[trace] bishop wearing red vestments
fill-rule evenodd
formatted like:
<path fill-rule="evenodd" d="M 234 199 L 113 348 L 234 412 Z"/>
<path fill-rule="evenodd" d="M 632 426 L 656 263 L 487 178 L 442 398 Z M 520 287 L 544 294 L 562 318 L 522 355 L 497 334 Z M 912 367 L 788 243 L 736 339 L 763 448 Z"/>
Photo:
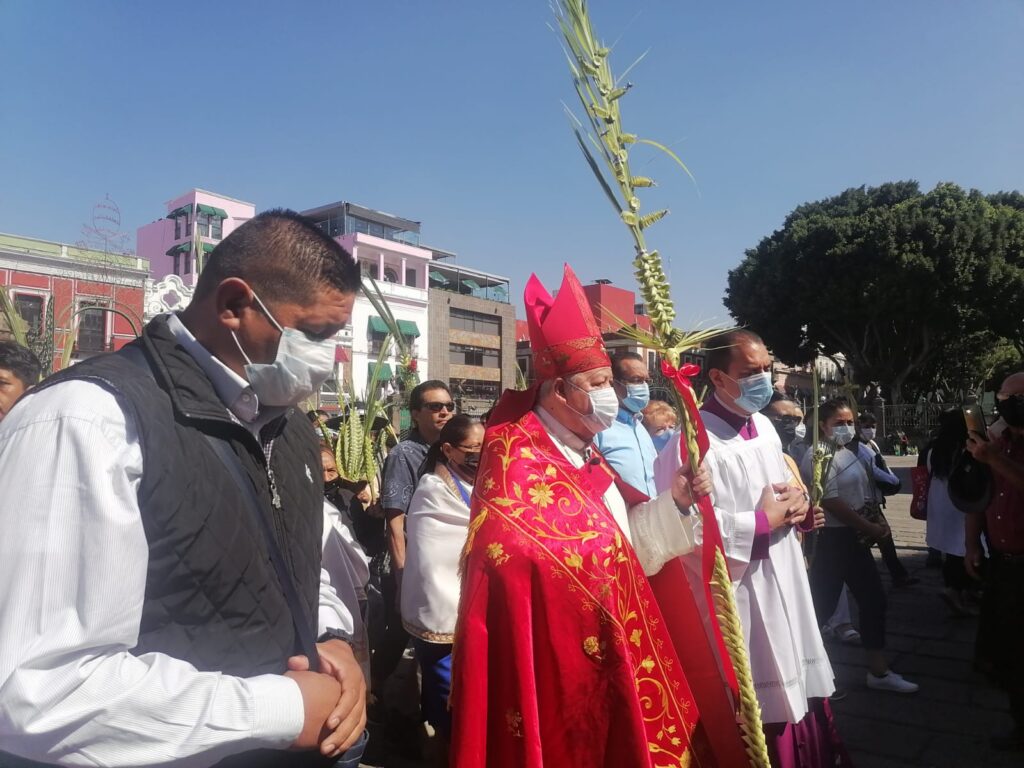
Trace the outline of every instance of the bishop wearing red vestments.
<path fill-rule="evenodd" d="M 703 473 L 694 478 L 684 468 L 670 489 L 657 498 L 628 505 L 629 488 L 617 486 L 615 473 L 590 445 L 595 434 L 608 426 L 618 410 L 609 359 L 579 281 L 567 266 L 561 289 L 553 299 L 533 275 L 526 289 L 526 308 L 538 385 L 524 392 L 506 391 L 489 421 L 472 504 L 472 520 L 464 554 L 462 594 L 453 655 L 451 764 L 457 768 L 566 766 L 654 768 L 665 766 L 739 766 L 746 762 L 723 761 L 710 745 L 680 659 L 646 575 L 694 548 L 693 522 L 687 512 L 695 495 L 711 484 Z"/>

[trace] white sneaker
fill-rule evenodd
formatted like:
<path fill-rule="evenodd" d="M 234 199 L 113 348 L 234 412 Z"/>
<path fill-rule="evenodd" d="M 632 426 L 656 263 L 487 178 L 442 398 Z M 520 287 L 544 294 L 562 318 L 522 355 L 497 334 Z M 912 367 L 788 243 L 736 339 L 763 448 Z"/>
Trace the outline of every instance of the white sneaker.
<path fill-rule="evenodd" d="M 878 677 L 869 672 L 866 674 L 866 684 L 869 689 L 885 691 L 906 694 L 916 693 L 919 689 L 918 685 L 906 680 L 900 675 L 889 669 L 884 676 Z"/>

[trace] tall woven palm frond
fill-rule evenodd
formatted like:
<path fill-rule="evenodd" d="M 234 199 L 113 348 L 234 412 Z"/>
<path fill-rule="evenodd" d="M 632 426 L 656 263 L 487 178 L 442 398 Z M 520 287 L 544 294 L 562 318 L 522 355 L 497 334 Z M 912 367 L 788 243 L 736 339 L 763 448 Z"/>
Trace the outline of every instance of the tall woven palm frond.
<path fill-rule="evenodd" d="M 623 325 L 622 335 L 659 352 L 670 365 L 679 369 L 682 353 L 717 335 L 718 328 L 686 334 L 674 327 L 676 314 L 667 277 L 658 251 L 648 248 L 646 231 L 670 212 L 665 208 L 646 213 L 641 211 L 640 191 L 655 185 L 654 179 L 633 173 L 630 152 L 638 144 L 650 146 L 666 155 L 689 175 L 686 165 L 666 146 L 625 130 L 620 107 L 632 84 L 614 76 L 610 63 L 611 49 L 602 43 L 595 32 L 585 0 L 553 0 L 553 7 L 573 83 L 585 120 L 574 118 L 573 129 L 575 140 L 594 176 L 632 238 L 635 254 L 632 265 L 654 331 L 650 333 Z M 770 764 L 745 643 L 725 558 L 719 549 L 716 555 L 711 585 L 720 626 L 740 688 L 738 723 L 753 767 L 767 768 Z M 699 428 L 686 407 L 679 408 L 691 465 L 695 472 L 700 460 L 697 437 Z"/>

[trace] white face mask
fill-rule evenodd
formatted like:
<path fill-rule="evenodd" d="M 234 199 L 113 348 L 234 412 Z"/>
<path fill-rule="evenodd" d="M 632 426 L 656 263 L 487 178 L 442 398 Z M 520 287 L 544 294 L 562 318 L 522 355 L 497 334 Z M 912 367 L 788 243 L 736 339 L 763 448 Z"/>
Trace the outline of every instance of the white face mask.
<path fill-rule="evenodd" d="M 870 428 L 864 427 L 860 429 L 860 434 L 862 438 L 866 441 L 874 441 L 876 434 L 876 428 L 872 427 Z"/>
<path fill-rule="evenodd" d="M 596 433 L 602 432 L 609 428 L 615 421 L 619 407 L 618 398 L 612 386 L 599 389 L 585 390 L 567 379 L 563 379 L 567 384 L 587 394 L 591 402 L 591 413 L 584 413 L 577 410 L 567 403 L 568 407 L 582 417 L 587 426 Z"/>
<path fill-rule="evenodd" d="M 794 430 L 794 435 L 797 441 L 803 441 L 806 436 L 806 425 L 802 423 L 797 424 Z"/>
<path fill-rule="evenodd" d="M 249 382 L 261 405 L 274 406 L 290 406 L 298 404 L 316 392 L 331 375 L 335 362 L 335 345 L 333 340 L 318 341 L 309 339 L 304 333 L 292 328 L 283 328 L 272 316 L 255 292 L 254 297 L 270 321 L 282 332 L 274 363 L 253 363 L 243 349 L 234 333 L 231 334 L 247 363 L 245 370 Z"/>
<path fill-rule="evenodd" d="M 838 445 L 844 446 L 854 439 L 855 434 L 853 425 L 840 424 L 834 427 L 832 431 L 832 437 Z"/>

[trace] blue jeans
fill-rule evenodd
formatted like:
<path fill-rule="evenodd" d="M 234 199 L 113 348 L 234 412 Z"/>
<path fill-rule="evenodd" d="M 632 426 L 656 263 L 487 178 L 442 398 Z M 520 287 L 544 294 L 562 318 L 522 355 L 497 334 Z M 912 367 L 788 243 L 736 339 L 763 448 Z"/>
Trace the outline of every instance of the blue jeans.
<path fill-rule="evenodd" d="M 448 709 L 448 700 L 451 684 L 451 661 L 452 645 L 430 643 L 414 637 L 413 641 L 422 676 L 421 708 L 424 719 L 432 725 L 446 742 L 450 741 L 451 733 L 451 713 Z"/>

